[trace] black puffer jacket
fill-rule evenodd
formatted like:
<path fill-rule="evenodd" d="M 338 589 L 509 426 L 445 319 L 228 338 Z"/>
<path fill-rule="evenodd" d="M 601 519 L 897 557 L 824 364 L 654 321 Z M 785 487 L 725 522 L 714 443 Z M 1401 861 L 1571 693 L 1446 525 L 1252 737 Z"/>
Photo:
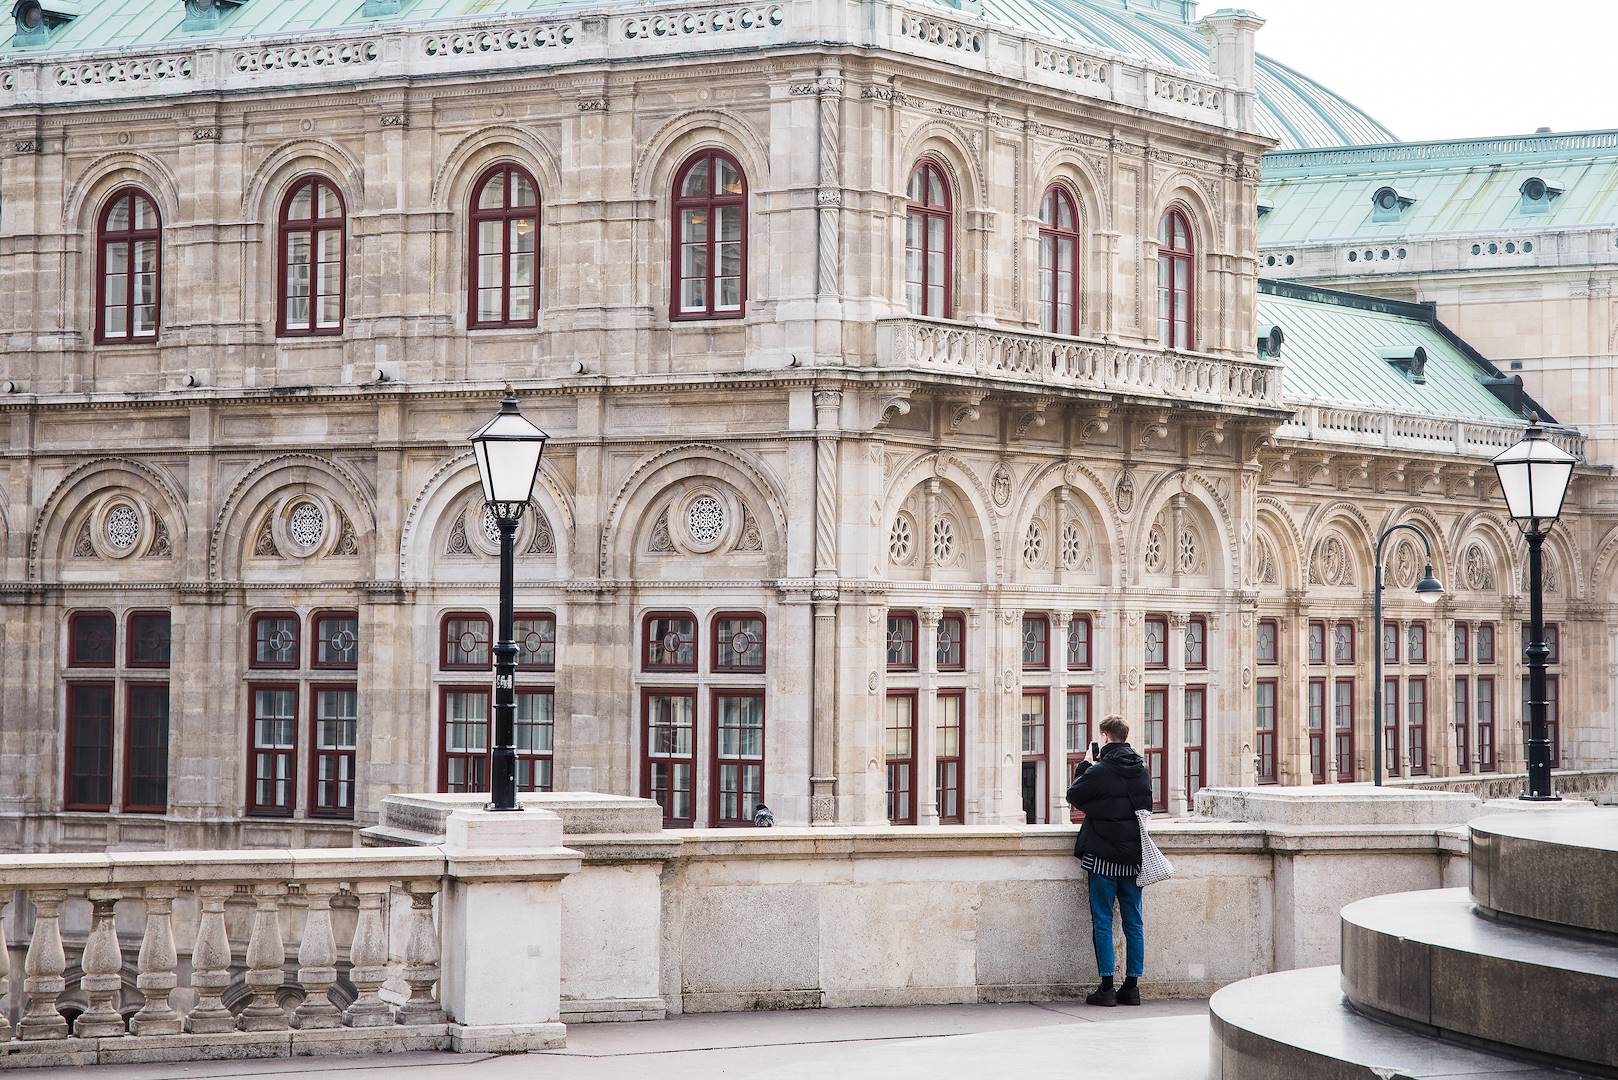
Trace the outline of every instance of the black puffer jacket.
<path fill-rule="evenodd" d="M 1093 855 L 1100 859 L 1124 865 L 1139 865 L 1142 858 L 1136 810 L 1152 810 L 1152 790 L 1146 762 L 1128 743 L 1108 743 L 1102 747 L 1098 762 L 1081 762 L 1066 801 L 1086 815 L 1075 845 L 1075 856 Z"/>

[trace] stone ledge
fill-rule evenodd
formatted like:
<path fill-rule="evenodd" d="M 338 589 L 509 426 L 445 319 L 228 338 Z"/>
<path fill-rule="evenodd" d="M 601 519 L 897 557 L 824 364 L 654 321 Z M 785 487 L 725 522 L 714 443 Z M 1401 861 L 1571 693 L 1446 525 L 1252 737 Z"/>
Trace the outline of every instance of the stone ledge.
<path fill-rule="evenodd" d="M 1380 787 L 1370 784 L 1332 784 L 1298 787 L 1208 788 L 1197 793 L 1196 812 L 1199 817 L 1280 826 L 1459 826 L 1477 813 L 1483 802 L 1474 795 L 1456 792 Z"/>
<path fill-rule="evenodd" d="M 538 1050 L 558 1049 L 566 1046 L 566 1026 L 559 1023 L 548 1023 L 513 1025 L 450 1025 L 449 1032 L 450 1049 L 457 1053 L 521 1053 Z"/>
<path fill-rule="evenodd" d="M 366 1055 L 401 1051 L 446 1050 L 452 1047 L 455 1025 L 396 1025 L 366 1029 L 293 1030 L 261 1033 L 239 1032 L 161 1036 L 135 1036 L 27 1041 L 0 1041 L 0 1069 L 220 1061 L 342 1055 Z"/>
<path fill-rule="evenodd" d="M 667 1015 L 667 1006 L 661 998 L 637 998 L 565 999 L 561 1003 L 561 1012 L 563 1024 L 657 1020 L 665 1019 Z"/>

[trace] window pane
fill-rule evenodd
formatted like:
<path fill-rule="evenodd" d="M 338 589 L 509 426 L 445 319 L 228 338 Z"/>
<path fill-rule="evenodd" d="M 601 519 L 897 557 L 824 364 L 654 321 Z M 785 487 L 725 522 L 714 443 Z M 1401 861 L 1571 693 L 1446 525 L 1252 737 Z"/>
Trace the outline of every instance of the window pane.
<path fill-rule="evenodd" d="M 303 221 L 311 219 L 313 206 L 312 185 L 305 184 L 299 186 L 288 207 L 287 216 L 289 220 Z"/>
<path fill-rule="evenodd" d="M 358 621 L 355 615 L 323 616 L 317 623 L 318 642 L 317 647 L 317 664 L 351 668 L 357 663 Z"/>
<path fill-rule="evenodd" d="M 515 617 L 513 624 L 514 639 L 518 647 L 518 665 L 520 670 L 553 670 L 555 665 L 556 626 L 554 616 L 545 615 Z"/>
<path fill-rule="evenodd" d="M 535 188 L 526 175 L 513 171 L 510 176 L 510 185 L 511 193 L 509 205 L 513 207 L 527 207 L 534 206 L 537 200 Z"/>
<path fill-rule="evenodd" d="M 115 663 L 115 643 L 116 623 L 112 614 L 78 614 L 70 619 L 70 663 L 77 665 L 111 665 Z"/>
<path fill-rule="evenodd" d="M 357 691 L 353 689 L 319 690 L 316 695 L 316 749 L 321 750 L 354 750 L 357 744 Z"/>
<path fill-rule="evenodd" d="M 479 209 L 501 209 L 505 204 L 505 194 L 506 174 L 502 171 L 489 177 L 481 190 L 477 205 Z"/>
<path fill-rule="evenodd" d="M 716 660 L 716 668 L 723 669 L 764 670 L 764 625 L 762 619 L 751 617 L 725 617 L 718 620 L 716 629 L 718 654 Z"/>
<path fill-rule="evenodd" d="M 168 684 L 129 684 L 130 706 L 129 745 L 127 749 L 129 791 L 125 793 L 125 805 L 131 808 L 152 809 L 166 809 L 168 784 L 169 713 Z"/>
<path fill-rule="evenodd" d="M 297 621 L 295 617 L 261 616 L 254 620 L 254 659 L 256 665 L 297 666 Z"/>
<path fill-rule="evenodd" d="M 490 622 L 484 617 L 453 617 L 445 620 L 444 629 L 444 661 L 447 666 L 458 667 L 487 667 L 491 660 Z"/>
<path fill-rule="evenodd" d="M 913 753 L 914 723 L 914 699 L 904 695 L 895 695 L 887 697 L 886 708 L 886 724 L 885 757 L 890 758 L 910 758 Z"/>
<path fill-rule="evenodd" d="M 121 196 L 116 200 L 108 214 L 105 227 L 108 232 L 128 232 L 131 226 L 131 204 L 134 198 L 133 194 Z"/>
<path fill-rule="evenodd" d="M 681 197 L 703 197 L 711 194 L 710 181 L 711 158 L 704 156 L 692 164 L 688 170 L 681 189 Z"/>
<path fill-rule="evenodd" d="M 169 613 L 165 612 L 134 614 L 130 620 L 130 659 L 133 664 L 143 666 L 168 666 L 170 662 L 171 646 L 171 622 Z"/>
<path fill-rule="evenodd" d="M 105 809 L 110 805 L 111 795 L 113 688 L 109 685 L 70 685 L 67 689 L 69 744 L 67 748 L 68 767 L 67 804 L 75 807 Z"/>
<path fill-rule="evenodd" d="M 341 216 L 342 212 L 340 201 L 335 190 L 326 184 L 322 183 L 315 186 L 318 197 L 317 208 L 319 217 L 323 219 L 332 219 Z"/>
<path fill-rule="evenodd" d="M 647 668 L 692 669 L 695 665 L 695 619 L 689 616 L 677 615 L 673 616 L 655 616 L 647 620 L 647 635 L 645 661 Z"/>

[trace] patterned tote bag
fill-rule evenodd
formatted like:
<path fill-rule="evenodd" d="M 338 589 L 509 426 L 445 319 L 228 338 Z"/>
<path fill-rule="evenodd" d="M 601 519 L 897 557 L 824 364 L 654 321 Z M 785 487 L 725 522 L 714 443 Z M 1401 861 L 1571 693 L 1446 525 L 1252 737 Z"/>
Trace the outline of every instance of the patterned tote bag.
<path fill-rule="evenodd" d="M 1139 824 L 1142 856 L 1141 868 L 1137 878 L 1137 885 L 1143 887 L 1167 880 L 1173 876 L 1173 867 L 1152 839 L 1147 825 L 1152 813 L 1147 810 L 1136 810 L 1136 816 Z"/>

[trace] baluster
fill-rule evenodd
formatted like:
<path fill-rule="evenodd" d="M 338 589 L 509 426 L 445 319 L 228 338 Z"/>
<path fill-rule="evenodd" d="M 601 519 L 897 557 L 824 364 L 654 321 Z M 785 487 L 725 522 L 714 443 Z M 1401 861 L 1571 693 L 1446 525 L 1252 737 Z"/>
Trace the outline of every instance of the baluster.
<path fill-rule="evenodd" d="M 378 994 L 387 976 L 387 956 L 382 904 L 390 889 L 387 884 L 365 883 L 354 885 L 359 899 L 359 909 L 354 937 L 350 947 L 350 978 L 359 994 L 344 1014 L 344 1024 L 350 1027 L 376 1027 L 390 1025 L 393 1021 L 392 1009 Z"/>
<path fill-rule="evenodd" d="M 222 995 L 231 983 L 231 951 L 226 934 L 224 913 L 225 901 L 234 891 L 230 885 L 204 885 L 197 890 L 201 912 L 197 935 L 192 954 L 192 985 L 198 1000 L 186 1017 L 185 1030 L 192 1033 L 222 1033 L 236 1030 L 236 1019 L 222 1003 Z"/>
<path fill-rule="evenodd" d="M 92 928 L 81 956 L 81 985 L 89 1000 L 89 1007 L 74 1023 L 74 1035 L 83 1038 L 124 1036 L 127 1026 L 116 1006 L 116 998 L 122 984 L 122 957 L 115 926 L 115 907 L 122 893 L 111 889 L 91 889 L 86 894 L 93 907 Z"/>
<path fill-rule="evenodd" d="M 440 952 L 438 932 L 433 920 L 433 901 L 438 889 L 438 882 L 413 882 L 410 891 L 412 905 L 409 930 L 404 952 L 404 976 L 410 990 L 409 999 L 399 1012 L 399 1022 L 403 1024 L 438 1024 L 446 1022 L 446 1015 L 432 995 L 432 985 L 438 980 L 440 971 Z"/>
<path fill-rule="evenodd" d="M 6 900 L 4 894 L 0 892 L 0 1042 L 10 1041 L 12 1037 L 12 1027 L 9 1020 L 8 1005 L 8 993 L 11 988 L 8 940 L 5 927 Z"/>
<path fill-rule="evenodd" d="M 36 890 L 31 896 L 35 911 L 35 921 L 24 965 L 24 991 L 27 1001 L 27 1010 L 19 1025 L 19 1037 L 25 1040 L 61 1039 L 68 1037 L 68 1026 L 56 1006 L 57 997 L 66 988 L 63 974 L 66 964 L 59 928 L 60 909 L 67 897 L 66 890 Z"/>
<path fill-rule="evenodd" d="M 329 992 L 337 979 L 337 952 L 331 920 L 331 900 L 338 890 L 336 884 L 314 884 L 304 886 L 304 893 L 309 901 L 298 954 L 298 976 L 307 996 L 294 1012 L 292 1022 L 299 1029 L 335 1028 L 342 1026 L 342 1013 L 329 997 Z"/>
<path fill-rule="evenodd" d="M 289 1028 L 288 1015 L 276 999 L 285 977 L 285 950 L 278 917 L 280 899 L 285 893 L 285 886 L 278 884 L 255 884 L 252 891 L 256 906 L 246 958 L 248 970 L 244 979 L 252 999 L 239 1018 L 239 1029 L 245 1031 L 280 1031 Z"/>
<path fill-rule="evenodd" d="M 138 959 L 137 985 L 146 1001 L 132 1019 L 131 1028 L 135 1035 L 151 1036 L 180 1034 L 183 1028 L 182 1016 L 170 1005 L 170 995 L 177 985 L 177 953 L 172 930 L 172 905 L 179 889 L 167 886 L 145 888 L 146 921 Z"/>

